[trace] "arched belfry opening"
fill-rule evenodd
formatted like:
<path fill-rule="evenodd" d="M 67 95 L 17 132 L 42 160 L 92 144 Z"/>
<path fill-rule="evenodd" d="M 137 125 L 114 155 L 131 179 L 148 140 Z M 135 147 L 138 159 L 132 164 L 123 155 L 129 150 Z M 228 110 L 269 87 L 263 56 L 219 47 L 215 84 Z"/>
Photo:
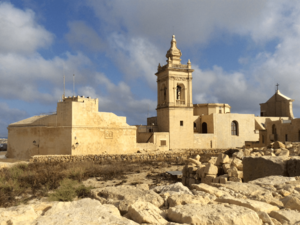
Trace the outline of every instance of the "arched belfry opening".
<path fill-rule="evenodd" d="M 185 103 L 185 88 L 183 84 L 177 84 L 176 89 L 176 101 L 177 105 L 184 105 Z"/>
<path fill-rule="evenodd" d="M 181 91 L 181 86 L 177 86 L 177 100 L 181 100 L 181 93 L 182 89 Z"/>

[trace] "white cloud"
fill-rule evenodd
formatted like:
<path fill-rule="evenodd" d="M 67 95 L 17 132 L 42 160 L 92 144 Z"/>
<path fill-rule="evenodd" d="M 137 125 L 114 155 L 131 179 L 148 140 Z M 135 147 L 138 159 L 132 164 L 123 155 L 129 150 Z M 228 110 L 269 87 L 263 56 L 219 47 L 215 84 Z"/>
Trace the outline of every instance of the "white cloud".
<path fill-rule="evenodd" d="M 63 86 L 63 82 L 64 66 L 65 68 L 66 80 L 67 84 L 72 82 L 72 74 L 75 73 L 77 81 L 83 83 L 88 82 L 84 73 L 84 66 L 89 65 L 90 63 L 89 59 L 85 56 L 81 54 L 73 55 L 66 53 L 66 59 L 56 57 L 49 60 L 44 59 L 41 55 L 37 54 L 26 56 L 15 54 L 6 54 L 4 55 L 0 54 L 0 72 L 1 76 L 0 91 L 1 96 L 8 99 L 19 99 L 30 102 L 37 100 L 43 103 L 48 103 L 57 101 L 61 97 Z M 60 94 L 58 94 L 58 89 L 61 89 Z"/>
<path fill-rule="evenodd" d="M 35 15 L 33 11 L 29 9 L 24 11 L 14 7 L 12 4 L 5 2 L 0 2 L 0 51 L 2 54 L 15 52 L 16 53 L 25 53 L 23 54 L 33 53 L 39 48 L 48 47 L 52 42 L 54 35 L 47 31 L 40 25 L 36 23 L 35 19 Z"/>
<path fill-rule="evenodd" d="M 221 1 L 217 3 L 213 1 L 182 1 L 170 0 L 160 1 L 156 0 L 144 2 L 133 0 L 124 1 L 120 0 L 103 1 L 89 0 L 88 4 L 93 8 L 101 23 L 108 33 L 110 33 L 116 30 L 125 33 L 130 37 L 146 37 L 161 43 L 166 43 L 165 39 L 175 33 L 182 41 L 182 46 L 186 46 L 193 47 L 197 44 L 205 44 L 213 38 L 222 38 L 221 32 L 225 31 L 234 34 L 245 36 L 250 36 L 255 42 L 265 42 L 282 36 L 290 24 L 293 18 L 288 15 L 289 10 L 293 10 L 295 2 L 258 0 L 246 1 L 233 0 L 231 1 Z"/>

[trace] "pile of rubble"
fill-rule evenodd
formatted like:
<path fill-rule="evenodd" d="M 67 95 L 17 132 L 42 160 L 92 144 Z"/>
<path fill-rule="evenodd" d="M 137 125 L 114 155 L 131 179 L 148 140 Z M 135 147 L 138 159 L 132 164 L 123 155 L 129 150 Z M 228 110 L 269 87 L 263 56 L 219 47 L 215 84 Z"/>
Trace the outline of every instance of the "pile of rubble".
<path fill-rule="evenodd" d="M 208 162 L 200 163 L 200 157 L 198 154 L 195 159 L 190 158 L 183 169 L 182 174 L 183 174 L 182 181 L 183 184 L 190 187 L 193 184 L 206 183 L 204 184 L 217 183 L 221 183 L 225 184 L 227 181 L 238 182 L 248 181 L 262 177 L 271 175 L 294 176 L 300 175 L 300 170 L 297 175 L 298 167 L 300 168 L 300 163 L 299 159 L 294 156 L 299 156 L 300 152 L 299 147 L 291 144 L 285 145 L 279 141 L 271 143 L 269 147 L 236 149 L 231 158 L 226 154 L 219 154 L 218 157 L 212 157 Z M 297 167 L 297 168 L 293 168 L 293 174 L 289 174 L 287 168 L 291 161 L 293 161 L 293 165 L 289 167 Z M 294 159 L 298 159 L 296 164 Z M 245 165 L 248 169 L 243 169 Z M 270 164 L 274 164 L 266 168 Z"/>

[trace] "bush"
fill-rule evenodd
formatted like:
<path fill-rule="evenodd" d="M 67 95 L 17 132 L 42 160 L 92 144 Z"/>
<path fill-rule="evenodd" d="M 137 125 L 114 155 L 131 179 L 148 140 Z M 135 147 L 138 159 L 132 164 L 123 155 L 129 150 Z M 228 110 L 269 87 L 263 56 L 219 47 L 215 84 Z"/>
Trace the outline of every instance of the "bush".
<path fill-rule="evenodd" d="M 88 188 L 78 182 L 79 181 L 68 179 L 63 179 L 60 183 L 60 187 L 57 189 L 52 193 L 49 196 L 49 200 L 54 201 L 71 201 L 76 197 L 82 198 L 91 196 L 90 195 L 90 192 L 91 188 Z"/>

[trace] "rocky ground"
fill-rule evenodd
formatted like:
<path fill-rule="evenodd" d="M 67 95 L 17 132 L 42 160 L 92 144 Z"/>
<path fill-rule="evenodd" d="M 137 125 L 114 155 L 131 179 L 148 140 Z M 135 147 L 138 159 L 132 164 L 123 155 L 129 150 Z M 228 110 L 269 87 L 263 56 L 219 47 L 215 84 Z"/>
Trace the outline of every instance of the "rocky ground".
<path fill-rule="evenodd" d="M 92 186 L 92 198 L 76 199 L 70 202 L 51 202 L 46 198 L 30 200 L 28 204 L 5 208 L 0 208 L 0 224 L 128 224 L 223 224 L 254 225 L 261 224 L 300 224 L 300 179 L 293 177 L 272 176 L 254 180 L 247 183 L 238 182 L 214 183 L 207 184 L 203 183 L 193 184 L 189 188 L 185 186 L 175 177 L 168 175 L 165 171 L 176 170 L 183 170 L 181 165 L 164 164 L 166 165 L 147 166 L 136 173 L 127 174 L 123 179 L 104 181 L 100 178 L 92 178 L 82 182 L 87 186 Z"/>
<path fill-rule="evenodd" d="M 275 143 L 267 148 L 255 149 L 240 149 L 229 155 L 220 154 L 217 158 L 212 158 L 207 162 L 202 162 L 199 156 L 187 160 L 185 165 L 160 162 L 141 164 L 138 169 L 130 172 L 121 177 L 106 180 L 101 177 L 90 178 L 81 182 L 87 187 L 92 187 L 90 198 L 76 199 L 69 202 L 50 201 L 47 197 L 33 199 L 24 204 L 7 208 L 0 208 L 0 224 L 148 224 L 166 224 L 170 225 L 183 224 L 207 225 L 212 224 L 263 225 L 268 224 L 273 225 L 288 224 L 286 225 L 300 224 L 300 176 L 289 176 L 298 172 L 299 152 L 295 147 L 285 146 L 281 143 Z M 182 171 L 183 177 L 170 175 L 167 171 Z M 280 175 L 266 175 L 273 172 Z M 264 176 L 258 179 L 254 176 Z"/>

